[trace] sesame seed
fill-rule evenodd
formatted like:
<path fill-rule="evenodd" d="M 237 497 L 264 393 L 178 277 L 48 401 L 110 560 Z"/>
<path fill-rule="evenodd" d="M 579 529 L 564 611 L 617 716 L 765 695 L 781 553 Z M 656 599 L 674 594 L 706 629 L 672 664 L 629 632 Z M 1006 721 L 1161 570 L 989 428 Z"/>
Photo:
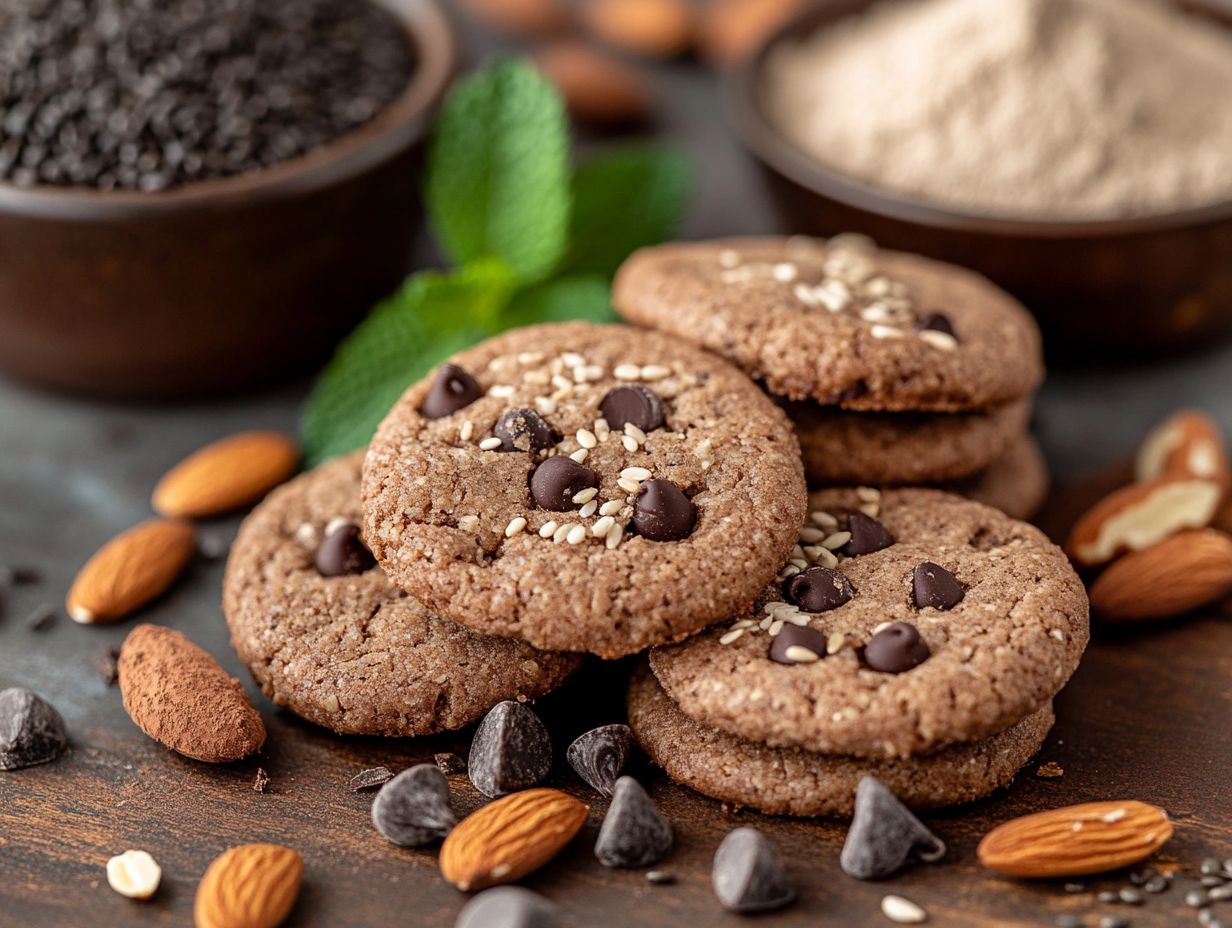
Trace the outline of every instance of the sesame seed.
<path fill-rule="evenodd" d="M 631 422 L 625 424 L 624 429 L 625 434 L 635 439 L 640 443 L 644 443 L 647 437 L 646 433 Z"/>
<path fill-rule="evenodd" d="M 801 645 L 791 645 L 784 650 L 784 656 L 797 663 L 811 663 L 819 660 L 820 656 L 811 650 Z"/>
<path fill-rule="evenodd" d="M 547 538 L 552 537 L 558 527 L 558 523 L 554 520 L 549 520 L 539 529 L 538 534 L 543 538 Z"/>
<path fill-rule="evenodd" d="M 812 288 L 802 283 L 796 285 L 793 292 L 797 299 L 801 302 L 811 307 L 815 307 L 819 304 Z"/>
<path fill-rule="evenodd" d="M 858 508 L 862 513 L 871 517 L 877 516 L 879 511 L 879 503 L 862 503 Z"/>
<path fill-rule="evenodd" d="M 826 533 L 816 528 L 806 527 L 801 529 L 799 536 L 801 541 L 809 543 L 819 542 L 826 537 Z"/>
<path fill-rule="evenodd" d="M 602 436 L 610 432 L 610 428 L 606 418 L 600 417 L 594 421 L 593 430 L 597 436 Z"/>
<path fill-rule="evenodd" d="M 876 302 L 864 307 L 860 312 L 861 318 L 868 322 L 881 323 L 890 321 L 894 315 L 884 303 L 880 302 Z"/>
<path fill-rule="evenodd" d="M 559 356 L 564 365 L 571 368 L 581 366 L 586 364 L 586 358 L 580 354 L 573 352 L 564 352 Z"/>
<path fill-rule="evenodd" d="M 924 329 L 918 333 L 920 340 L 936 349 L 944 351 L 952 351 L 956 349 L 958 345 L 957 341 L 953 336 L 948 333 L 940 331 L 928 329 Z"/>
<path fill-rule="evenodd" d="M 306 547 L 313 546 L 316 544 L 316 531 L 315 526 L 310 523 L 305 522 L 299 526 L 295 533 L 295 537 L 298 543 Z"/>
<path fill-rule="evenodd" d="M 848 543 L 851 539 L 851 533 L 846 531 L 841 532 L 835 532 L 822 541 L 822 547 L 828 550 L 833 551 Z"/>
<path fill-rule="evenodd" d="M 637 481 L 627 478 L 621 477 L 617 482 L 618 487 L 629 493 L 635 493 L 639 490 L 640 485 Z"/>
<path fill-rule="evenodd" d="M 744 633 L 744 629 L 736 629 L 729 631 L 719 638 L 719 643 L 722 645 L 727 645 L 732 643 L 741 637 Z"/>
<path fill-rule="evenodd" d="M 1063 632 L 1059 629 L 1051 629 L 1049 633 L 1050 637 L 1051 637 L 1058 641 L 1065 642 L 1065 636 Z"/>
<path fill-rule="evenodd" d="M 557 409 L 556 401 L 550 397 L 540 396 L 535 398 L 535 402 L 536 406 L 540 412 L 546 415 L 553 414 Z"/>
<path fill-rule="evenodd" d="M 793 566 L 797 567 L 801 572 L 809 567 L 808 562 L 803 558 L 792 558 L 789 563 Z"/>
<path fill-rule="evenodd" d="M 579 510 L 579 516 L 583 518 L 588 518 L 594 515 L 598 505 L 597 501 L 592 499 L 581 506 Z"/>
<path fill-rule="evenodd" d="M 511 520 L 504 530 L 505 537 L 509 538 L 523 531 L 527 525 L 527 521 L 524 517 L 518 516 Z"/>
<path fill-rule="evenodd" d="M 520 364 L 527 365 L 539 363 L 543 360 L 543 356 L 542 352 L 522 352 L 517 355 L 517 359 Z"/>
<path fill-rule="evenodd" d="M 458 527 L 468 531 L 477 528 L 479 524 L 479 518 L 475 515 L 462 516 L 458 521 Z"/>
<path fill-rule="evenodd" d="M 743 619 L 735 622 L 731 627 L 733 629 L 739 628 L 748 629 L 756 627 L 757 623 L 756 621 L 749 619 Z"/>
<path fill-rule="evenodd" d="M 838 566 L 838 560 L 834 553 L 828 550 L 823 548 L 816 559 L 817 563 L 821 566 L 833 569 Z"/>
<path fill-rule="evenodd" d="M 888 621 L 884 621 L 873 628 L 872 634 L 875 635 L 888 628 L 893 623 Z"/>
<path fill-rule="evenodd" d="M 616 379 L 626 381 L 634 381 L 639 379 L 641 375 L 641 366 L 627 363 L 618 365 L 614 368 L 613 373 Z"/>
<path fill-rule="evenodd" d="M 498 384 L 490 388 L 489 395 L 500 398 L 508 398 L 513 396 L 514 392 L 514 388 L 510 385 Z"/>
<path fill-rule="evenodd" d="M 575 380 L 580 372 L 581 378 L 581 382 L 594 381 L 601 379 L 604 375 L 604 370 L 601 365 L 591 364 L 575 370 Z"/>
<path fill-rule="evenodd" d="M 594 523 L 591 529 L 591 533 L 596 537 L 604 537 L 611 528 L 615 525 L 615 521 L 613 517 L 609 515 L 605 515 Z"/>
<path fill-rule="evenodd" d="M 350 524 L 345 517 L 339 516 L 335 516 L 329 520 L 324 529 L 324 535 L 329 536 Z"/>
<path fill-rule="evenodd" d="M 472 420 L 465 420 L 462 424 L 459 430 L 459 439 L 464 442 L 467 442 L 472 438 L 474 427 Z"/>
<path fill-rule="evenodd" d="M 780 571 L 779 578 L 785 580 L 800 573 L 801 571 L 798 567 L 789 564 Z"/>
<path fill-rule="evenodd" d="M 769 627 L 768 632 L 771 637 L 777 637 L 782 631 L 784 624 L 784 619 L 774 619 Z"/>
<path fill-rule="evenodd" d="M 823 528 L 831 528 L 836 527 L 838 523 L 836 518 L 829 513 L 822 511 L 814 511 L 810 516 L 812 521 Z"/>
<path fill-rule="evenodd" d="M 576 545 L 584 541 L 588 534 L 585 526 L 579 524 L 575 524 L 570 527 L 566 537 L 567 544 Z"/>
<path fill-rule="evenodd" d="M 663 365 L 646 365 L 641 368 L 641 379 L 648 381 L 655 381 L 667 378 L 671 375 L 671 369 Z"/>
<path fill-rule="evenodd" d="M 774 265 L 772 269 L 772 275 L 775 280 L 782 282 L 789 282 L 794 280 L 797 275 L 797 269 L 795 264 L 788 262 L 782 262 Z"/>
<path fill-rule="evenodd" d="M 864 290 L 868 295 L 876 297 L 885 296 L 889 294 L 890 290 L 890 283 L 887 277 L 881 276 L 877 276 L 866 282 Z"/>
<path fill-rule="evenodd" d="M 773 614 L 765 616 L 759 623 L 758 626 L 760 630 L 766 630 L 776 621 Z"/>
<path fill-rule="evenodd" d="M 586 459 L 589 453 L 586 448 L 581 448 L 569 455 L 571 459 L 578 463 L 583 463 Z"/>
<path fill-rule="evenodd" d="M 571 392 L 574 386 L 573 382 L 561 375 L 557 374 L 552 376 L 551 383 L 559 390 L 567 390 Z"/>
<path fill-rule="evenodd" d="M 575 494 L 572 498 L 573 504 L 583 504 L 591 501 L 598 493 L 598 488 L 590 487 L 582 490 Z"/>
<path fill-rule="evenodd" d="M 886 339 L 899 338 L 903 337 L 904 333 L 902 329 L 896 327 L 885 325 L 873 325 L 870 330 L 871 335 L 875 338 L 880 339 Z"/>
<path fill-rule="evenodd" d="M 559 543 L 565 540 L 569 534 L 573 526 L 573 525 L 567 523 L 557 527 L 552 536 L 553 543 Z"/>
<path fill-rule="evenodd" d="M 802 547 L 797 543 L 793 548 L 791 555 L 792 558 L 805 558 L 805 552 Z"/>
<path fill-rule="evenodd" d="M 739 253 L 731 249 L 725 249 L 719 252 L 718 260 L 721 267 L 730 269 L 739 265 L 740 261 Z"/>
<path fill-rule="evenodd" d="M 609 500 L 601 505 L 598 511 L 601 516 L 610 516 L 620 511 L 624 503 L 619 500 Z"/>
<path fill-rule="evenodd" d="M 874 487 L 862 486 L 855 490 L 857 498 L 864 502 L 872 502 L 879 501 L 881 497 L 880 491 Z"/>
<path fill-rule="evenodd" d="M 605 538 L 605 543 L 608 550 L 615 549 L 620 544 L 624 534 L 624 527 L 618 522 L 608 531 Z"/>
<path fill-rule="evenodd" d="M 638 442 L 632 436 L 624 435 L 621 438 L 622 444 L 627 451 L 632 452 L 636 452 L 639 448 Z"/>
<path fill-rule="evenodd" d="M 646 480 L 651 477 L 651 471 L 643 467 L 631 466 L 623 469 L 620 473 L 620 477 L 637 481 Z"/>
<path fill-rule="evenodd" d="M 527 371 L 523 376 L 523 381 L 529 384 L 542 386 L 550 383 L 550 376 L 546 371 L 540 370 Z"/>
<path fill-rule="evenodd" d="M 811 560 L 815 560 L 822 556 L 821 552 L 828 550 L 822 546 L 814 545 L 810 545 L 803 548 L 803 552 L 804 556 Z"/>
<path fill-rule="evenodd" d="M 502 441 L 500 438 L 494 436 L 482 440 L 479 444 L 479 448 L 486 451 L 495 449 L 501 447 Z"/>
<path fill-rule="evenodd" d="M 598 443 L 596 436 L 589 430 L 584 428 L 578 430 L 575 437 L 581 447 L 585 449 L 590 449 L 596 447 Z"/>
<path fill-rule="evenodd" d="M 837 631 L 830 634 L 827 640 L 827 654 L 832 655 L 837 653 L 841 650 L 845 643 L 845 634 Z"/>

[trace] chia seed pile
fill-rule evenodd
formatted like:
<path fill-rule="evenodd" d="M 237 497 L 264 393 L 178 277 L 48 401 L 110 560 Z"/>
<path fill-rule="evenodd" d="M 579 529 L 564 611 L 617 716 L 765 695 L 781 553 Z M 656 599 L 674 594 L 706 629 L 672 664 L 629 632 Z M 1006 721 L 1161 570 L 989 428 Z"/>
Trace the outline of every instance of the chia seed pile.
<path fill-rule="evenodd" d="M 251 172 L 300 156 L 365 124 L 402 92 L 414 69 L 414 52 L 397 20 L 367 0 L 0 0 L 0 180 L 22 186 L 49 185 L 154 191 L 190 182 Z"/>

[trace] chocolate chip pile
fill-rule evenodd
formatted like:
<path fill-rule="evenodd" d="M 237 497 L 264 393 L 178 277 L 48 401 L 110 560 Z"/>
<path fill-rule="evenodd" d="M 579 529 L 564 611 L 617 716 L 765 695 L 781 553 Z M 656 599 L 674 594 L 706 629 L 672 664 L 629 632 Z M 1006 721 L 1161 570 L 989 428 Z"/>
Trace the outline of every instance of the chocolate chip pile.
<path fill-rule="evenodd" d="M 0 179 L 25 187 L 47 185 L 154 191 L 186 183 L 259 170 L 309 152 L 367 123 L 405 88 L 414 67 L 414 54 L 401 27 L 389 14 L 365 0 L 14 0 L 0 8 Z"/>

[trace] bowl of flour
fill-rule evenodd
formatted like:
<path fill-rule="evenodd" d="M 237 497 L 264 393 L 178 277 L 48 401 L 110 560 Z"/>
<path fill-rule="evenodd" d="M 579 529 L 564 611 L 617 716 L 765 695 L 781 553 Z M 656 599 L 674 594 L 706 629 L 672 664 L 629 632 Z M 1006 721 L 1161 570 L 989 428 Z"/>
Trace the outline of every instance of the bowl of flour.
<path fill-rule="evenodd" d="M 824 235 L 852 229 L 872 235 L 887 247 L 912 250 L 978 269 L 1020 297 L 1040 318 L 1053 351 L 1107 354 L 1150 352 L 1196 342 L 1232 327 L 1232 33 L 1219 0 L 1181 7 L 1158 0 L 828 0 L 774 36 L 730 76 L 729 95 L 738 130 L 768 173 L 785 219 L 793 230 Z"/>

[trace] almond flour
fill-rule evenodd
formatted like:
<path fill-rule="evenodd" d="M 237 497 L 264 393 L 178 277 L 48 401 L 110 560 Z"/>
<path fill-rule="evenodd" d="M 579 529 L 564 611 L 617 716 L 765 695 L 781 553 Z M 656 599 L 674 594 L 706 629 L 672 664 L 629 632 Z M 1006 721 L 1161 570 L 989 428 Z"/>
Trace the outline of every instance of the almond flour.
<path fill-rule="evenodd" d="M 1107 219 L 1161 213 L 1218 203 L 1232 196 L 1232 32 L 1154 0 L 888 0 L 800 42 L 781 46 L 768 61 L 764 89 L 768 116 L 790 141 L 819 161 L 862 182 L 934 204 L 973 213 L 1035 219 Z"/>

